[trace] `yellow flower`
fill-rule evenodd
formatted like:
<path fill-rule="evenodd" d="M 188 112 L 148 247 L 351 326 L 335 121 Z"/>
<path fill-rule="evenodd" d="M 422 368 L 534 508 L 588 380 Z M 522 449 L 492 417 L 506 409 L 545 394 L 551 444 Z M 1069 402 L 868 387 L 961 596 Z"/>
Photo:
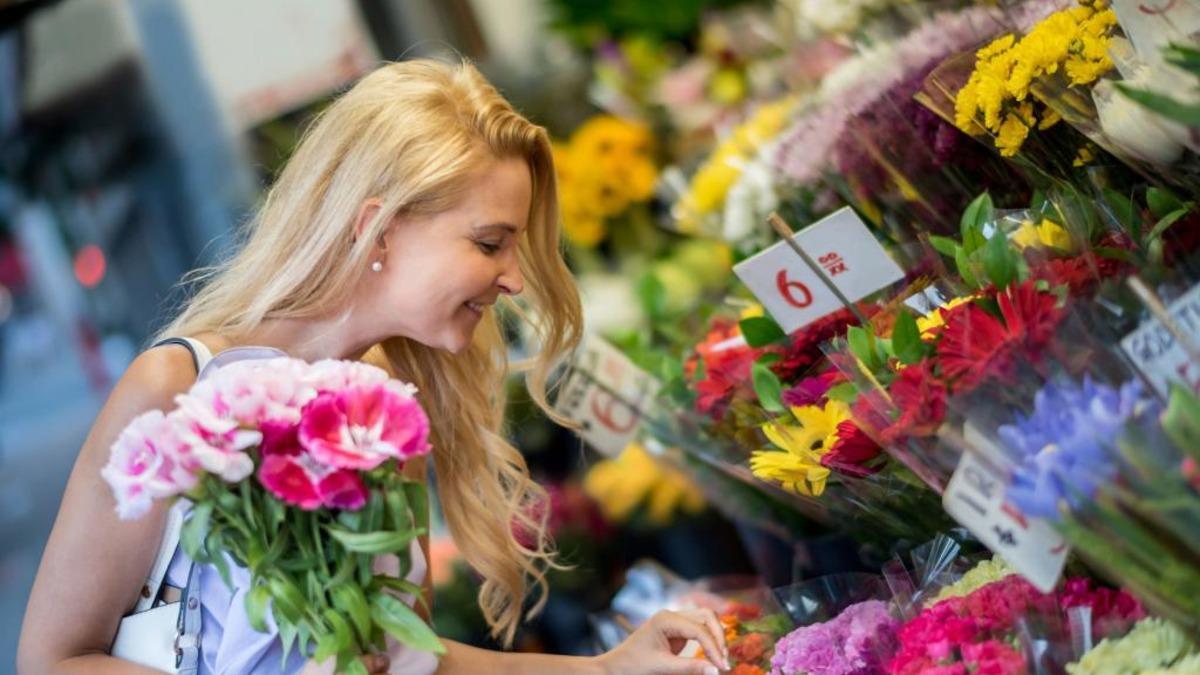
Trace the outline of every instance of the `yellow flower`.
<path fill-rule="evenodd" d="M 1009 157 L 1016 155 L 1027 137 L 1030 130 L 1030 126 L 1019 112 L 1009 112 L 1000 127 L 995 142 L 1000 151 L 1002 156 Z"/>
<path fill-rule="evenodd" d="M 929 606 L 946 599 L 954 597 L 963 597 L 969 595 L 979 588 L 1017 573 L 1004 559 L 998 556 L 994 556 L 990 559 L 984 560 L 967 572 L 957 581 L 950 585 L 945 587 L 932 599 L 925 604 Z"/>
<path fill-rule="evenodd" d="M 1095 159 L 1094 151 L 1090 145 L 1086 144 L 1081 146 L 1073 162 L 1073 167 L 1082 167 L 1089 163 Z"/>
<path fill-rule="evenodd" d="M 632 442 L 616 459 L 599 461 L 589 469 L 583 480 L 584 491 L 598 503 L 607 518 L 615 522 L 622 522 L 631 517 L 638 506 L 644 505 L 648 519 L 655 524 L 666 525 L 678 511 L 696 513 L 704 507 L 703 494 L 685 475 L 656 461 L 642 445 Z"/>
<path fill-rule="evenodd" d="M 752 303 L 740 312 L 739 318 L 742 319 L 760 317 L 764 316 L 764 308 L 759 303 Z"/>
<path fill-rule="evenodd" d="M 1038 130 L 1045 130 L 1050 128 L 1062 120 L 1061 115 L 1055 110 L 1051 108 L 1045 108 L 1041 120 L 1037 125 Z"/>
<path fill-rule="evenodd" d="M 935 331 L 945 325 L 944 313 L 973 300 L 975 296 L 964 296 L 955 298 L 916 320 L 917 326 L 923 339 L 927 340 L 935 337 Z"/>
<path fill-rule="evenodd" d="M 1029 247 L 1042 248 L 1054 248 L 1068 253 L 1075 249 L 1069 232 L 1061 226 L 1049 220 L 1044 219 L 1036 225 L 1031 221 L 1024 221 L 1020 227 L 1013 233 L 1011 239 L 1019 248 L 1024 249 Z"/>
<path fill-rule="evenodd" d="M 750 461 L 752 472 L 761 479 L 780 483 L 784 488 L 806 496 L 821 496 L 830 471 L 820 463 L 821 456 L 828 452 L 837 439 L 837 425 L 849 418 L 849 407 L 845 403 L 830 401 L 823 407 L 815 406 L 793 407 L 791 411 L 798 424 L 771 423 L 764 425 L 763 430 L 769 441 L 780 450 L 764 450 L 753 453 Z"/>
<path fill-rule="evenodd" d="M 1079 86 L 1090 84 L 1096 81 L 1103 75 L 1113 69 L 1114 64 L 1107 56 L 1099 60 L 1073 59 L 1066 60 L 1065 71 L 1072 85 Z"/>

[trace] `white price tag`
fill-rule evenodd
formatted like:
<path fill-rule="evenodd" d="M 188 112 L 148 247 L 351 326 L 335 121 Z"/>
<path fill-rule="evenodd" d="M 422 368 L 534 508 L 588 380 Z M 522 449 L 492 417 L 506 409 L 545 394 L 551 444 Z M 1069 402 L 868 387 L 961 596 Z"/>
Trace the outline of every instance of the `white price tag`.
<path fill-rule="evenodd" d="M 853 211 L 847 206 L 795 234 L 794 241 L 823 269 L 824 273 L 852 303 L 903 278 L 903 272 Z M 736 265 L 733 270 L 762 303 L 764 307 L 786 332 L 790 333 L 840 308 L 841 302 L 812 269 L 783 240 Z"/>
<path fill-rule="evenodd" d="M 1007 477 L 998 473 L 992 464 L 969 451 L 964 453 L 943 495 L 943 505 L 947 513 L 970 532 L 993 552 L 999 555 L 1041 592 L 1050 592 L 1057 584 L 1070 548 L 1050 524 L 1041 519 L 1027 517 L 1006 501 L 1004 494 Z M 968 426 L 964 430 L 972 445 L 986 450 L 988 441 Z"/>
<path fill-rule="evenodd" d="M 1157 319 L 1150 319 L 1122 340 L 1121 347 L 1161 395 L 1167 396 L 1170 382 L 1176 381 L 1196 392 L 1200 392 L 1200 365 L 1193 363 L 1183 348 L 1169 331 Z M 1194 339 L 1200 338 L 1200 284 L 1168 305 L 1168 312 L 1181 331 Z"/>
<path fill-rule="evenodd" d="M 618 455 L 636 436 L 643 412 L 650 406 L 661 385 L 657 380 L 636 366 L 616 348 L 597 336 L 587 335 L 582 343 L 572 364 L 573 370 L 556 399 L 556 409 L 565 416 L 581 424 L 580 436 L 598 451 L 610 457 Z"/>

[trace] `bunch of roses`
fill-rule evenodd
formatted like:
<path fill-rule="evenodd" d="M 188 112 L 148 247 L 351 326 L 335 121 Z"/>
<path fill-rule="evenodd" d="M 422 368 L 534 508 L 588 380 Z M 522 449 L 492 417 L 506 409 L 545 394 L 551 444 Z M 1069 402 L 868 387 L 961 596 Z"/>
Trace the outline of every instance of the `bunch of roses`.
<path fill-rule="evenodd" d="M 798 628 L 778 642 L 771 662 L 773 675 L 870 675 L 881 672 L 885 661 L 894 652 L 897 645 L 896 633 L 900 624 L 891 614 L 886 603 L 875 599 L 849 606 L 833 620 Z"/>
<path fill-rule="evenodd" d="M 1012 646 L 1018 620 L 1025 616 L 1056 616 L 1071 607 L 1086 606 L 1091 608 L 1094 623 L 1108 626 L 1118 621 L 1131 621 L 1145 614 L 1135 599 L 1121 591 L 1093 590 L 1086 580 L 1070 580 L 1056 593 L 1046 594 L 1038 591 L 1022 577 L 1013 575 L 983 586 L 967 595 L 947 598 L 923 610 L 899 630 L 899 650 L 887 667 L 892 675 L 988 673 L 998 675 L 1016 675 L 1027 671 L 1024 656 Z"/>
<path fill-rule="evenodd" d="M 148 511 L 153 500 L 184 495 L 197 489 L 206 474 L 228 483 L 239 483 L 253 473 L 268 491 L 286 503 L 308 511 L 323 507 L 352 510 L 361 508 L 369 496 L 362 475 L 389 460 L 405 460 L 428 452 L 429 420 L 415 398 L 415 388 L 390 379 L 385 371 L 362 363 L 330 360 L 310 364 L 291 358 L 239 361 L 222 367 L 176 398 L 177 408 L 168 413 L 154 410 L 135 418 L 116 439 L 101 475 L 113 489 L 120 519 L 136 519 Z"/>

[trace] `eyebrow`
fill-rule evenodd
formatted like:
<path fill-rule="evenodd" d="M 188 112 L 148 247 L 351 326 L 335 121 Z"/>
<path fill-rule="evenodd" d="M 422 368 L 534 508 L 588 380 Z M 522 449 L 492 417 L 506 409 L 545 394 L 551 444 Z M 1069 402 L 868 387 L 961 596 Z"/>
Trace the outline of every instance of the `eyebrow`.
<path fill-rule="evenodd" d="M 516 226 L 506 222 L 498 222 L 478 226 L 474 229 L 478 232 L 480 231 L 500 229 L 505 231 L 513 235 L 517 234 L 519 230 Z"/>

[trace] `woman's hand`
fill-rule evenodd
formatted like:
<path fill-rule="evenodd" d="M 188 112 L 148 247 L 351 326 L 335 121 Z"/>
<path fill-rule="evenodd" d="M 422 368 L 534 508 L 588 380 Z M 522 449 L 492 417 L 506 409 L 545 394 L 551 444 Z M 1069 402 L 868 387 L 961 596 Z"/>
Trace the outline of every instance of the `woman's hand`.
<path fill-rule="evenodd" d="M 725 643 L 724 631 L 715 613 L 709 609 L 678 612 L 660 611 L 635 631 L 621 645 L 596 659 L 606 673 L 624 675 L 716 675 L 721 670 L 729 670 L 728 653 Z M 678 655 L 688 640 L 696 640 L 702 648 L 706 659 L 688 658 Z"/>

